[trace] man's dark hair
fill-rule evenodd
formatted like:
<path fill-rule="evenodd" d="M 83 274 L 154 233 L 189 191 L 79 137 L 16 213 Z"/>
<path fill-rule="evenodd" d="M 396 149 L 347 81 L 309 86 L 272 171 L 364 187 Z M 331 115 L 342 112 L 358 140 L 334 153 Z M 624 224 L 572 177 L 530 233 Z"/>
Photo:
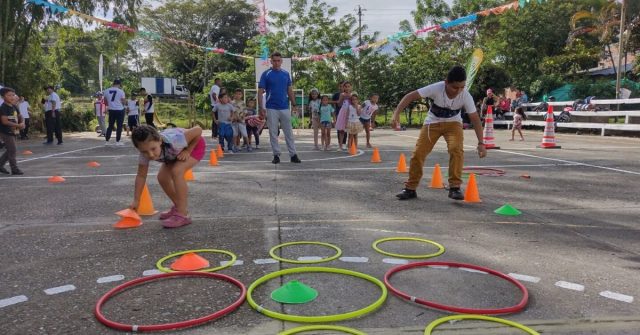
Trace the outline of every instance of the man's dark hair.
<path fill-rule="evenodd" d="M 369 96 L 370 98 L 376 96 L 378 96 L 379 98 L 379 94 L 377 93 L 371 93 Z"/>
<path fill-rule="evenodd" d="M 15 90 L 9 87 L 4 87 L 0 89 L 0 96 L 4 97 L 7 93 L 11 92 L 15 93 Z"/>
<path fill-rule="evenodd" d="M 447 75 L 447 82 L 451 83 L 452 82 L 461 82 L 466 81 L 466 73 L 465 69 L 461 66 L 458 65 L 451 68 Z"/>
<path fill-rule="evenodd" d="M 225 93 L 220 93 L 218 97 L 220 99 L 221 99 L 229 94 Z"/>
<path fill-rule="evenodd" d="M 138 91 L 138 92 L 142 92 L 145 91 L 146 93 L 146 89 L 143 87 L 141 87 Z"/>
<path fill-rule="evenodd" d="M 242 89 L 240 88 L 236 88 L 234 91 L 234 93 L 239 92 L 244 93 Z"/>
<path fill-rule="evenodd" d="M 216 78 L 215 77 L 214 82 L 222 80 L 220 78 Z"/>
<path fill-rule="evenodd" d="M 276 51 L 277 52 L 273 52 L 270 57 L 271 58 L 277 57 L 281 57 L 282 59 L 282 54 L 280 52 Z"/>
<path fill-rule="evenodd" d="M 139 144 L 148 140 L 157 141 L 162 141 L 160 133 L 153 127 L 149 125 L 140 125 L 133 130 L 131 138 L 133 145 L 137 148 Z"/>

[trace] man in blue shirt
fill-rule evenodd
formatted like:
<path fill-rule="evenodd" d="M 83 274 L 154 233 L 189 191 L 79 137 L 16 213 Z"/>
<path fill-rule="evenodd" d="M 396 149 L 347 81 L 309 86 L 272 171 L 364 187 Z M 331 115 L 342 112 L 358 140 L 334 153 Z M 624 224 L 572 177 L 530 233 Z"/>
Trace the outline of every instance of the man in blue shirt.
<path fill-rule="evenodd" d="M 267 124 L 269 129 L 270 141 L 274 157 L 271 163 L 276 164 L 280 163 L 280 147 L 278 141 L 278 128 L 282 128 L 292 163 L 301 163 L 296 153 L 293 133 L 291 121 L 291 113 L 289 109 L 289 100 L 294 109 L 297 108 L 293 91 L 291 78 L 289 73 L 281 68 L 282 64 L 282 55 L 278 52 L 274 52 L 271 56 L 271 68 L 262 73 L 259 84 L 258 101 L 260 108 L 260 115 L 267 118 Z M 263 104 L 263 99 L 266 99 L 266 104 Z M 266 91 L 266 97 L 262 97 Z"/>

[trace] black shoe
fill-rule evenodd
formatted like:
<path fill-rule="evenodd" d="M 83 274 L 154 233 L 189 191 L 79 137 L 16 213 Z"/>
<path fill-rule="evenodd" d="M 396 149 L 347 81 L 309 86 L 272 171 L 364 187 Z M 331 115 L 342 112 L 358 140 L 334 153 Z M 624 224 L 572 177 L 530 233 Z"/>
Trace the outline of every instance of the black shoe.
<path fill-rule="evenodd" d="M 0 167 L 0 173 L 5 174 L 10 174 L 10 172 L 3 167 Z"/>
<path fill-rule="evenodd" d="M 297 154 L 291 157 L 291 162 L 294 163 L 301 163 L 301 161 L 298 157 Z"/>
<path fill-rule="evenodd" d="M 450 188 L 449 191 L 448 197 L 455 200 L 464 200 L 464 196 L 459 187 L 455 188 Z"/>
<path fill-rule="evenodd" d="M 19 169 L 14 169 L 16 170 L 12 170 L 11 173 L 13 175 L 23 175 L 24 173 Z"/>
<path fill-rule="evenodd" d="M 417 194 L 415 190 L 404 188 L 401 193 L 397 194 L 396 197 L 400 200 L 406 200 L 410 199 L 417 198 Z"/>
<path fill-rule="evenodd" d="M 280 159 L 279 156 L 275 155 L 274 156 L 274 157 L 272 161 L 273 164 L 277 164 L 280 163 Z"/>
<path fill-rule="evenodd" d="M 61 145 L 64 143 L 62 141 L 58 141 L 57 144 L 57 145 Z"/>

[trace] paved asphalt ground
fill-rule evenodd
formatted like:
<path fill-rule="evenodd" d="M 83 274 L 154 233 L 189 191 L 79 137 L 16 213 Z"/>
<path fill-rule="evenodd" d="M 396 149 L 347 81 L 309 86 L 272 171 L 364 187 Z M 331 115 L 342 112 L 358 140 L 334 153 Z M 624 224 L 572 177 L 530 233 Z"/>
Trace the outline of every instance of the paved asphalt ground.
<path fill-rule="evenodd" d="M 115 212 L 129 206 L 138 156 L 128 140 L 126 147 L 107 147 L 91 133 L 66 135 L 64 146 L 43 146 L 38 139 L 19 143 L 19 150 L 31 149 L 32 155 L 19 155 L 23 177 L 1 177 L 0 252 L 3 258 L 0 274 L 0 325 L 2 334 L 117 334 L 94 319 L 93 306 L 103 294 L 120 283 L 140 277 L 162 257 L 176 251 L 207 248 L 231 250 L 243 263 L 221 271 L 248 285 L 267 273 L 300 265 L 277 263 L 257 264 L 269 257 L 268 250 L 279 243 L 307 240 L 332 243 L 342 248 L 344 259 L 318 265 L 361 271 L 379 278 L 399 260 L 375 252 L 370 244 L 378 238 L 403 236 L 425 238 L 444 244 L 446 253 L 430 260 L 461 262 L 488 267 L 517 278 L 529 289 L 530 298 L 527 307 L 519 313 L 501 316 L 527 325 L 545 334 L 640 334 L 640 139 L 558 134 L 562 150 L 537 150 L 542 132 L 529 130 L 526 142 L 508 142 L 509 132 L 497 130 L 497 143 L 503 148 L 480 161 L 475 152 L 475 135 L 466 130 L 466 166 L 492 167 L 506 171 L 503 177 L 477 176 L 482 203 L 472 204 L 448 200 L 446 191 L 427 189 L 435 163 L 440 163 L 446 176 L 448 156 L 442 139 L 425 163 L 425 177 L 415 200 L 400 202 L 395 197 L 407 175 L 394 172 L 400 152 L 410 155 L 419 131 L 375 130 L 372 142 L 380 148 L 383 164 L 371 164 L 369 149 L 351 157 L 345 153 L 313 151 L 311 134 L 304 130 L 296 138 L 302 164 L 291 164 L 286 153 L 280 165 L 272 165 L 267 135 L 262 137 L 263 147 L 255 153 L 226 154 L 218 167 L 210 167 L 205 160 L 194 169 L 196 181 L 190 183 L 190 209 L 194 224 L 175 230 L 162 229 L 157 217 L 145 217 L 141 228 L 114 231 Z M 208 279 L 182 278 L 152 282 L 126 291 L 106 303 L 104 311 L 109 318 L 123 323 L 144 324 L 174 322 L 210 314 L 233 302 L 239 291 L 228 283 Z M 260 305 L 278 311 L 306 315 L 345 313 L 369 305 L 379 297 L 380 289 L 355 277 L 317 273 L 286 276 L 261 285 L 253 295 Z M 391 283 L 413 295 L 446 304 L 482 308 L 506 307 L 517 303 L 522 296 L 514 286 L 494 276 L 450 268 L 420 268 L 396 274 Z M 374 334 L 421 334 L 428 323 L 449 313 L 427 308 L 390 296 L 380 309 L 357 319 L 336 323 Z M 297 325 L 272 319 L 255 312 L 246 303 L 230 315 L 203 325 L 170 334 L 274 334 Z M 316 302 L 296 306 L 276 304 L 269 297 L 270 292 L 291 279 L 299 279 L 321 292 Z M 442 326 L 437 334 L 522 334 L 487 322 L 466 321 Z M 318 246 L 283 247 L 281 256 L 291 258 L 333 255 L 331 250 Z M 389 242 L 381 245 L 388 251 L 407 254 L 434 252 L 435 248 L 415 242 Z M 148 181 L 155 207 L 164 211 L 170 205 L 153 176 Z M 507 202 L 520 209 L 523 216 L 502 217 L 492 212 Z M 63 184 L 49 184 L 46 179 L 57 173 L 67 178 Z M 202 254 L 214 265 L 228 258 L 222 255 Z M 86 167 L 88 161 L 99 161 L 99 168 Z M 121 276 L 110 282 L 102 277 Z M 152 174 L 159 166 L 152 164 Z"/>

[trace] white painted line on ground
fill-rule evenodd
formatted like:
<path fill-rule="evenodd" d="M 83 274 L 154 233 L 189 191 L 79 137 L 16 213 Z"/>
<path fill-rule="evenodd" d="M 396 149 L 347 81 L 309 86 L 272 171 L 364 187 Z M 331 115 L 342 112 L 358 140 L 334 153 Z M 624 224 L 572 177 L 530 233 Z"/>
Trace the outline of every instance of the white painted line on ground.
<path fill-rule="evenodd" d="M 319 261 L 323 259 L 323 257 L 315 256 L 302 256 L 297 258 L 298 261 Z"/>
<path fill-rule="evenodd" d="M 567 289 L 577 291 L 584 291 L 585 288 L 584 285 L 563 281 L 559 281 L 555 283 L 555 287 L 556 286 Z"/>
<path fill-rule="evenodd" d="M 634 297 L 632 296 L 622 294 L 610 291 L 604 291 L 599 293 L 599 295 L 607 298 L 628 303 L 632 303 L 634 301 Z"/>
<path fill-rule="evenodd" d="M 266 264 L 274 264 L 278 263 L 278 261 L 274 259 L 270 258 L 266 258 L 268 259 L 257 259 L 253 260 L 254 263 L 259 265 Z"/>
<path fill-rule="evenodd" d="M 0 301 L 0 308 L 3 308 L 12 305 L 28 301 L 28 297 L 24 295 L 20 295 L 12 297 L 8 298 L 2 299 Z"/>
<path fill-rule="evenodd" d="M 53 295 L 62 293 L 75 290 L 77 288 L 73 285 L 69 284 L 70 285 L 65 285 L 57 287 L 46 289 L 43 291 L 48 295 Z"/>
<path fill-rule="evenodd" d="M 431 268 L 436 269 L 449 269 L 449 266 L 445 265 L 430 265 L 427 267 Z"/>
<path fill-rule="evenodd" d="M 113 276 L 108 276 L 99 278 L 97 279 L 97 283 L 101 284 L 102 283 L 107 283 L 111 282 L 120 281 L 124 279 L 125 278 L 124 275 L 111 275 Z"/>
<path fill-rule="evenodd" d="M 381 261 L 384 263 L 391 264 L 402 264 L 400 265 L 408 264 L 409 262 L 409 261 L 405 259 L 391 258 L 385 258 Z"/>
<path fill-rule="evenodd" d="M 244 261 L 240 260 L 236 260 L 233 264 L 232 266 L 239 266 L 244 264 Z M 220 264 L 220 266 L 224 266 L 228 265 L 231 261 L 221 261 Z"/>
<path fill-rule="evenodd" d="M 507 275 L 517 280 L 530 282 L 534 283 L 538 283 L 541 279 L 538 277 L 514 273 L 510 273 Z"/>
<path fill-rule="evenodd" d="M 459 270 L 465 271 L 473 273 L 485 274 L 489 274 L 487 272 L 479 270 L 464 267 L 460 267 Z"/>
<path fill-rule="evenodd" d="M 359 263 L 364 263 L 368 262 L 369 258 L 367 257 L 340 257 L 339 260 L 344 262 Z"/>
<path fill-rule="evenodd" d="M 147 270 L 143 271 L 142 275 L 144 276 L 148 276 L 160 274 L 165 273 L 157 269 L 150 269 L 152 270 Z"/>
<path fill-rule="evenodd" d="M 88 150 L 102 147 L 104 146 L 92 146 L 94 147 L 85 148 L 58 153 L 37 157 L 30 158 L 18 161 L 18 163 L 22 163 L 35 160 L 48 158 L 63 155 L 70 153 Z"/>

